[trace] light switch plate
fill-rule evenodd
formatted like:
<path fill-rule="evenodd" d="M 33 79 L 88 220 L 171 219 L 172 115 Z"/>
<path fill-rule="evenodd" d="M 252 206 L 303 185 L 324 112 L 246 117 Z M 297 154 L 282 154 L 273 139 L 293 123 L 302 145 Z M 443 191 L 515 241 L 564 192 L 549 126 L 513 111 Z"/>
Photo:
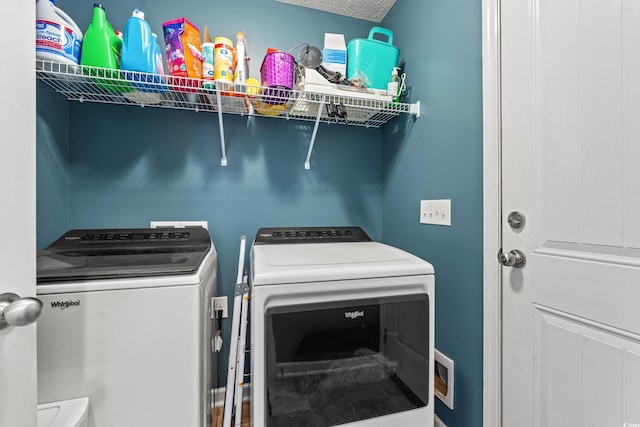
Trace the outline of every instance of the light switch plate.
<path fill-rule="evenodd" d="M 167 227 L 179 228 L 194 227 L 200 227 L 208 229 L 208 221 L 150 221 L 150 228 Z"/>
<path fill-rule="evenodd" d="M 420 205 L 420 224 L 431 224 L 449 226 L 451 225 L 451 199 L 441 199 L 439 200 L 421 200 Z"/>

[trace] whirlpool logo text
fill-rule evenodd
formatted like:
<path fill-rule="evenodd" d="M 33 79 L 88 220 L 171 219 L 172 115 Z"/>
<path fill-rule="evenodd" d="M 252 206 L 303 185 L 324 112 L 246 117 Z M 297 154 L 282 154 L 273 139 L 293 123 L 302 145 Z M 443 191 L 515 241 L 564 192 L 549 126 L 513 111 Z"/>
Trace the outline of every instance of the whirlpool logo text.
<path fill-rule="evenodd" d="M 65 301 L 52 301 L 51 303 L 51 307 L 53 308 L 57 308 L 63 310 L 64 310 L 71 307 L 76 307 L 80 306 L 80 300 L 72 301 L 73 300 L 69 300 Z"/>
<path fill-rule="evenodd" d="M 345 317 L 353 320 L 359 317 L 363 317 L 365 316 L 365 312 L 363 311 L 354 311 L 350 312 L 346 312 L 344 313 Z"/>

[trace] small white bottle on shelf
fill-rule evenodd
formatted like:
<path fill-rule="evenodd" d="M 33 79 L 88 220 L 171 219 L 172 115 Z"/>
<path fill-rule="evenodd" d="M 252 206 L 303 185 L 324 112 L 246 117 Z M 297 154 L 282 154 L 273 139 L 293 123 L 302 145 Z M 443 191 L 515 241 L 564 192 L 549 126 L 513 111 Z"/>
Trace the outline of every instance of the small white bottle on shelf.
<path fill-rule="evenodd" d="M 393 71 L 387 86 L 387 95 L 392 97 L 394 102 L 398 102 L 399 100 L 401 88 L 401 80 L 399 74 L 398 76 L 399 67 L 394 67 Z"/>
<path fill-rule="evenodd" d="M 244 32 L 238 32 L 236 35 L 236 49 L 237 65 L 235 70 L 234 83 L 234 91 L 242 93 L 246 92 L 246 81 L 248 72 L 247 61 L 246 41 Z"/>

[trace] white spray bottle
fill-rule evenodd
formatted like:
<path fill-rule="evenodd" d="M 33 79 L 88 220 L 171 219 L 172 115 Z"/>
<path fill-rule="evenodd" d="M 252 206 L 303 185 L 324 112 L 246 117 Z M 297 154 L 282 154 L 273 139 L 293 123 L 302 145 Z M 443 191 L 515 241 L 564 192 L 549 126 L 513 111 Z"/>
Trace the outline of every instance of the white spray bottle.
<path fill-rule="evenodd" d="M 235 71 L 234 88 L 235 92 L 246 93 L 246 81 L 248 72 L 246 42 L 246 38 L 244 32 L 238 32 L 236 35 L 236 47 L 237 63 Z"/>

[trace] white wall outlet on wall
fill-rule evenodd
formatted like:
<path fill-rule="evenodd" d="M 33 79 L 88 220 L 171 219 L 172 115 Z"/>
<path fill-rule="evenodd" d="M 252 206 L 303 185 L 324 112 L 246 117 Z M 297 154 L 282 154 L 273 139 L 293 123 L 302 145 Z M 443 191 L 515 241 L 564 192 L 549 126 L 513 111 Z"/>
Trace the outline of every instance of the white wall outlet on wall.
<path fill-rule="evenodd" d="M 177 228 L 196 227 L 200 227 L 208 229 L 208 221 L 150 221 L 150 228 L 169 227 Z"/>
<path fill-rule="evenodd" d="M 420 224 L 431 224 L 449 226 L 451 225 L 451 199 L 443 199 L 439 200 L 420 200 Z"/>
<path fill-rule="evenodd" d="M 228 318 L 228 300 L 227 296 L 221 296 L 217 297 L 212 297 L 212 318 L 217 318 L 217 311 L 222 311 L 222 318 Z"/>

